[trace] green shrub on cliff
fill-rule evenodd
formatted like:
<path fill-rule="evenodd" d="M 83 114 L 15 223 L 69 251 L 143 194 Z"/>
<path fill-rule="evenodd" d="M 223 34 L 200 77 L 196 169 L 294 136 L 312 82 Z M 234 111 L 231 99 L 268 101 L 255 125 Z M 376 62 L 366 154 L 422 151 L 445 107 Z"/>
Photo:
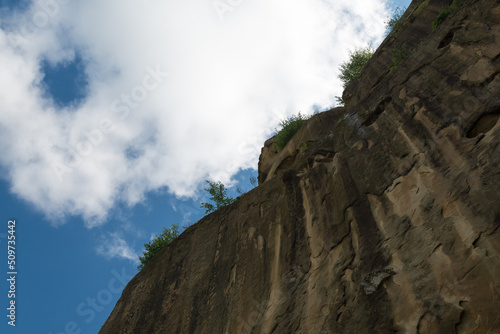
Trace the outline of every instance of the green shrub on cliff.
<path fill-rule="evenodd" d="M 441 23 L 445 21 L 448 16 L 460 6 L 461 1 L 459 0 L 454 0 L 452 4 L 444 8 L 438 15 L 436 19 L 433 23 L 432 25 L 433 29 L 436 29 Z"/>
<path fill-rule="evenodd" d="M 162 228 L 162 234 L 158 236 L 156 233 L 154 238 L 144 245 L 146 250 L 143 252 L 143 256 L 140 256 L 139 259 L 141 263 L 138 267 L 138 270 L 142 270 L 148 261 L 164 247 L 171 243 L 174 239 L 178 237 L 179 233 L 177 224 L 174 224 L 170 229 Z"/>
<path fill-rule="evenodd" d="M 363 49 L 357 49 L 353 52 L 350 53 L 350 56 L 348 61 L 341 64 L 340 67 L 340 73 L 339 77 L 343 83 L 343 87 L 346 88 L 349 84 L 355 80 L 360 76 L 363 69 L 372 56 L 374 51 L 372 47 L 368 46 L 367 48 Z"/>
<path fill-rule="evenodd" d="M 297 115 L 291 116 L 289 118 L 285 119 L 280 122 L 281 130 L 276 130 L 277 134 L 274 141 L 276 149 L 280 152 L 290 140 L 306 122 L 308 118 L 304 116 L 299 112 Z"/>
<path fill-rule="evenodd" d="M 203 189 L 211 195 L 210 200 L 216 204 L 202 202 L 201 207 L 206 209 L 205 215 L 217 210 L 222 207 L 231 203 L 236 200 L 227 196 L 227 190 L 222 182 L 214 182 L 206 180 L 206 182 L 210 187 Z"/>
<path fill-rule="evenodd" d="M 391 49 L 391 50 L 393 65 L 390 69 L 390 71 L 394 71 L 408 55 L 409 53 L 406 44 L 404 44 L 399 47 L 395 47 Z"/>
<path fill-rule="evenodd" d="M 396 7 L 391 18 L 387 23 L 386 21 L 386 36 L 390 34 L 393 30 L 394 31 L 404 13 L 405 13 L 406 8 L 404 8 Z"/>

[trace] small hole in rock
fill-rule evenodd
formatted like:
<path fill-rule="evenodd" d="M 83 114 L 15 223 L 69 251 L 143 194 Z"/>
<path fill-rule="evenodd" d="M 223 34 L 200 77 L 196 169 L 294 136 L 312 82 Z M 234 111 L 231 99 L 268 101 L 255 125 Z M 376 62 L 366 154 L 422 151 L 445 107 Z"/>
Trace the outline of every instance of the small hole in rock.
<path fill-rule="evenodd" d="M 375 122 L 384 111 L 385 111 L 389 104 L 392 100 L 391 96 L 384 98 L 378 105 L 368 118 L 366 120 L 363 124 L 365 126 L 369 126 Z"/>
<path fill-rule="evenodd" d="M 477 136 L 482 133 L 486 133 L 492 129 L 497 123 L 500 116 L 500 110 L 494 112 L 481 115 L 477 121 L 473 125 L 467 134 L 467 138 L 473 138 Z"/>
<path fill-rule="evenodd" d="M 449 31 L 446 36 L 441 41 L 438 47 L 438 49 L 444 48 L 445 47 L 449 45 L 452 41 L 454 36 L 454 32 L 453 31 Z"/>

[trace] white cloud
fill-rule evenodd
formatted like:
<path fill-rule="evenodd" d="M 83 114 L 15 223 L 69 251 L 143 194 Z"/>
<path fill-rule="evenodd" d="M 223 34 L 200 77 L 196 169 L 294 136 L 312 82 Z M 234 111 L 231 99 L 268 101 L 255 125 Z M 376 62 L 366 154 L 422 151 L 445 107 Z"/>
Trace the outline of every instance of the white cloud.
<path fill-rule="evenodd" d="M 99 240 L 99 244 L 96 249 L 97 253 L 109 259 L 116 258 L 121 258 L 130 260 L 135 263 L 139 263 L 138 255 L 136 253 L 118 233 L 107 233 L 107 235 L 103 235 Z"/>
<path fill-rule="evenodd" d="M 230 11 L 226 11 L 222 22 L 211 0 L 175 1 L 152 0 L 147 2 L 98 0 L 74 1 L 52 0 L 52 10 L 45 10 L 47 21 L 40 20 L 43 1 L 35 1 L 29 13 L 14 17 L 0 32 L 0 163 L 16 194 L 33 204 L 56 222 L 63 222 L 66 215 L 81 215 L 90 227 L 102 223 L 113 206 L 120 201 L 133 205 L 143 200 L 146 192 L 166 187 L 176 196 L 193 196 L 203 186 L 202 181 L 208 177 L 228 182 L 237 169 L 256 167 L 260 148 L 281 117 L 301 111 L 308 113 L 314 104 L 325 108 L 334 104 L 334 96 L 341 94 L 341 84 L 337 77 L 338 64 L 347 58 L 349 50 L 381 41 L 388 14 L 384 0 L 268 0 L 242 1 Z M 39 84 L 43 76 L 40 66 L 44 58 L 54 64 L 71 61 L 78 51 L 84 61 L 89 81 L 89 94 L 80 105 L 61 109 L 44 97 Z"/>

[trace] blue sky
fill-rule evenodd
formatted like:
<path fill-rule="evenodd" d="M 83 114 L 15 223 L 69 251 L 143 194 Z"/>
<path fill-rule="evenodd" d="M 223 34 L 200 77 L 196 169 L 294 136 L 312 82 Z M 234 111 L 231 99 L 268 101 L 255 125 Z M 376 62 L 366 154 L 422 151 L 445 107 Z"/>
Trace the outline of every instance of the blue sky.
<path fill-rule="evenodd" d="M 1 269 L 0 300 L 4 314 L 0 326 L 0 333 L 97 333 L 117 301 L 126 282 L 137 273 L 137 257 L 152 234 L 175 223 L 185 226 L 196 222 L 205 215 L 199 204 L 206 199 L 203 189 L 205 179 L 221 180 L 232 187 L 231 195 L 236 196 L 235 187 L 250 190 L 249 176 L 255 176 L 260 148 L 282 118 L 300 111 L 307 113 L 334 105 L 335 96 L 341 94 L 341 85 L 336 76 L 338 66 L 353 48 L 381 42 L 389 8 L 406 7 L 410 1 L 299 1 L 247 1 L 233 7 L 214 7 L 212 1 L 199 1 L 196 7 L 189 1 L 166 6 L 161 0 L 139 5 L 134 1 L 122 1 L 118 9 L 113 1 L 22 1 L 0 0 L 0 190 L 0 257 L 4 258 Z M 16 328 L 7 325 L 7 221 L 16 219 Z"/>

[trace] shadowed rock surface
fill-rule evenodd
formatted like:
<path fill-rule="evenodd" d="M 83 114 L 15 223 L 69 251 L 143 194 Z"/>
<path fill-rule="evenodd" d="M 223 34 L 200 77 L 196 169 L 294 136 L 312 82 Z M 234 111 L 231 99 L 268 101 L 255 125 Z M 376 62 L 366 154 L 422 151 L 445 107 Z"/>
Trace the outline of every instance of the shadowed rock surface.
<path fill-rule="evenodd" d="M 192 226 L 148 263 L 129 283 L 100 332 L 104 334 L 197 333 L 312 333 L 500 333 L 500 75 L 500 0 L 465 1 L 434 31 L 431 24 L 450 1 L 426 0 L 413 2 L 404 16 L 404 22 L 378 49 L 359 79 L 344 91 L 345 106 L 313 116 L 280 153 L 275 153 L 273 139 L 266 141 L 259 164 L 259 186 L 232 203 Z M 407 55 L 392 72 L 394 48 L 404 48 Z"/>

